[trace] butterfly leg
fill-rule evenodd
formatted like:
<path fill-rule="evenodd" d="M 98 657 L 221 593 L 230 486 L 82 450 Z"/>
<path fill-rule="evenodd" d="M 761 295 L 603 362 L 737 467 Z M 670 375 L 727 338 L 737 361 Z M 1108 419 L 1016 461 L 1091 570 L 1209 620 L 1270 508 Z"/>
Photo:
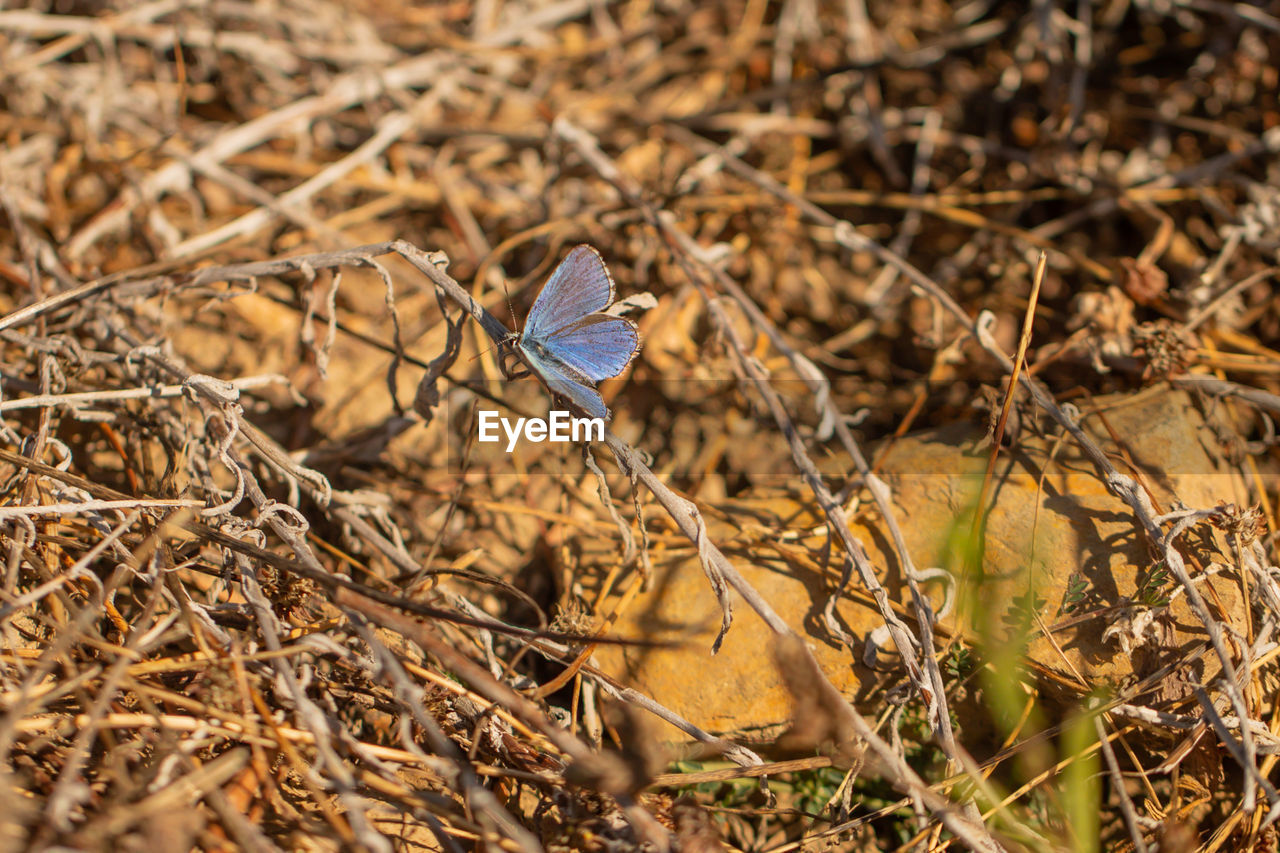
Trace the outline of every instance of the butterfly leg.
<path fill-rule="evenodd" d="M 500 365 L 507 380 L 517 380 L 533 375 L 532 371 L 528 368 L 510 346 L 504 345 L 500 353 Z M 515 360 L 515 366 L 511 365 L 511 360 Z"/>

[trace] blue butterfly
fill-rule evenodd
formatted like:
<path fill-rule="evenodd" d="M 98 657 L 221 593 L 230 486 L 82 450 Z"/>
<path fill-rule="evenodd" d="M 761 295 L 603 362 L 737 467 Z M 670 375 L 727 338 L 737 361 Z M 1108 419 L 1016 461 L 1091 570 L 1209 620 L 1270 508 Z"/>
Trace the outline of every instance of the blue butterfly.
<path fill-rule="evenodd" d="M 597 382 L 619 375 L 639 351 L 640 341 L 636 326 L 625 318 L 599 313 L 614 300 L 614 283 L 600 254 L 589 245 L 582 244 L 573 248 L 551 275 L 530 310 L 525 328 L 515 341 L 517 353 L 554 395 L 566 399 L 589 416 L 607 419 L 610 414 L 595 386 Z"/>

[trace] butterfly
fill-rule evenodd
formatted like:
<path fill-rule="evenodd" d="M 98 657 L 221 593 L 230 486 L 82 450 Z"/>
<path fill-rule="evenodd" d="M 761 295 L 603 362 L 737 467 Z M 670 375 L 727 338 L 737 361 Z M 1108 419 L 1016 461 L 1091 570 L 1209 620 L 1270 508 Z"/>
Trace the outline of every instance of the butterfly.
<path fill-rule="evenodd" d="M 595 386 L 597 382 L 619 375 L 639 351 L 640 341 L 636 325 L 624 318 L 601 313 L 614 299 L 614 283 L 599 252 L 589 245 L 583 244 L 574 247 L 549 277 L 530 310 L 524 330 L 515 338 L 515 347 L 521 358 L 555 396 L 566 399 L 589 416 L 606 419 L 611 415 Z"/>

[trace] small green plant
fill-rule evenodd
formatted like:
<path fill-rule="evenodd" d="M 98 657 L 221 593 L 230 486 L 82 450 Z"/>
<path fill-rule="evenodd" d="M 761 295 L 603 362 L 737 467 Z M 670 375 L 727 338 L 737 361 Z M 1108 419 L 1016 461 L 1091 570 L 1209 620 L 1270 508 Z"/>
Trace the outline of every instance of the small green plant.
<path fill-rule="evenodd" d="M 1006 627 L 1013 631 L 1026 634 L 1034 623 L 1034 615 L 1040 612 L 1047 603 L 1045 599 L 1035 594 L 1035 589 L 1028 588 L 1024 594 L 1012 598 L 1008 610 L 1003 614 L 1002 619 Z"/>
<path fill-rule="evenodd" d="M 794 807 L 798 810 L 810 815 L 819 815 L 835 795 L 846 774 L 844 770 L 834 767 L 827 767 L 793 774 Z"/>
<path fill-rule="evenodd" d="M 1167 606 L 1171 600 L 1168 596 L 1170 573 L 1166 564 L 1161 560 L 1153 565 L 1142 578 L 1134 595 L 1134 601 L 1139 604 L 1151 608 L 1159 608 Z"/>
<path fill-rule="evenodd" d="M 1075 613 L 1084 600 L 1089 587 L 1089 581 L 1078 571 L 1073 571 L 1068 579 L 1068 585 L 1061 604 L 1058 610 L 1059 615 Z"/>
<path fill-rule="evenodd" d="M 944 661 L 944 667 L 947 674 L 953 678 L 958 679 L 966 678 L 973 672 L 974 664 L 973 657 L 969 648 L 959 645 L 955 645 L 950 648 Z"/>
<path fill-rule="evenodd" d="M 749 776 L 719 781 L 698 783 L 687 788 L 706 802 L 712 802 L 717 806 L 728 809 L 744 808 L 752 805 L 752 798 L 759 790 L 759 781 Z M 675 761 L 673 765 L 673 771 L 683 773 L 693 773 L 730 767 L 727 762 Z"/>
<path fill-rule="evenodd" d="M 1079 853 L 1091 853 L 1099 849 L 1101 790 L 1099 761 L 1097 753 L 1093 748 L 1097 741 L 1093 714 L 1082 712 L 1070 718 L 1065 725 L 1060 748 L 1065 765 L 1062 772 L 1060 798 L 1064 821 L 1073 850 Z"/>

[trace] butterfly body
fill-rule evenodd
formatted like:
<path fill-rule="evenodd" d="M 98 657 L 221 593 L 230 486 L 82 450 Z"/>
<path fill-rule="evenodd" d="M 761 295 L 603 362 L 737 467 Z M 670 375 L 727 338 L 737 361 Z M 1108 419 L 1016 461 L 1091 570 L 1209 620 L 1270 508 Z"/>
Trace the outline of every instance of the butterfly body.
<path fill-rule="evenodd" d="M 634 324 L 624 318 L 601 313 L 614 299 L 614 284 L 600 255 L 594 248 L 584 244 L 574 247 L 548 279 L 530 311 L 525 329 L 516 340 L 515 346 L 522 359 L 554 395 L 565 399 L 590 416 L 607 419 L 609 412 L 595 384 L 622 372 L 639 350 L 639 334 Z"/>

